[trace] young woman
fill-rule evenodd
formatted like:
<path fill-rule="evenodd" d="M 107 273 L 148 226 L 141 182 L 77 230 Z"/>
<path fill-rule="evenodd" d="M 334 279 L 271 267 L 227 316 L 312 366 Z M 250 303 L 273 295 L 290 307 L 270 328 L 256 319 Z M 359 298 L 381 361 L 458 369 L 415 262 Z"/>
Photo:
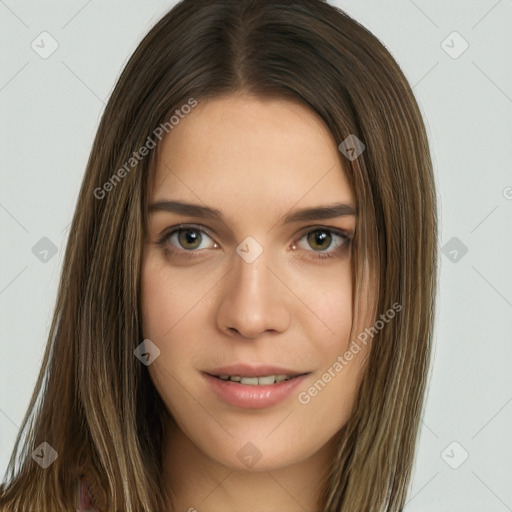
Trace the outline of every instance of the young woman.
<path fill-rule="evenodd" d="M 70 233 L 55 312 L 42 369 L 0 493 L 0 510 L 11 512 L 42 510 L 189 511 L 402 511 L 410 477 L 429 366 L 436 284 L 437 238 L 436 197 L 426 132 L 414 96 L 395 60 L 373 35 L 340 10 L 320 0 L 183 0 L 164 16 L 143 40 L 125 68 L 106 107 L 89 160 Z"/>

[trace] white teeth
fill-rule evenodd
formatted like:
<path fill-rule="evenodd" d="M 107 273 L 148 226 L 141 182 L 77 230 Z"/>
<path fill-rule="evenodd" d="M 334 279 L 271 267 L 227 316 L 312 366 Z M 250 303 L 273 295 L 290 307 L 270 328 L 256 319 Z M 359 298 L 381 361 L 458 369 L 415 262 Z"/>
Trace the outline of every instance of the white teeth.
<path fill-rule="evenodd" d="M 272 375 L 260 377 L 244 377 L 236 376 L 220 375 L 219 378 L 225 381 L 229 380 L 235 382 L 239 382 L 245 385 L 269 385 L 282 382 L 291 378 L 286 375 Z"/>
<path fill-rule="evenodd" d="M 271 375 L 270 376 L 262 377 L 260 377 L 256 379 L 258 384 L 261 385 L 267 385 L 274 384 L 275 382 L 275 377 Z"/>
<path fill-rule="evenodd" d="M 241 384 L 250 385 L 257 385 L 259 384 L 259 380 L 258 377 L 242 377 L 240 382 Z"/>

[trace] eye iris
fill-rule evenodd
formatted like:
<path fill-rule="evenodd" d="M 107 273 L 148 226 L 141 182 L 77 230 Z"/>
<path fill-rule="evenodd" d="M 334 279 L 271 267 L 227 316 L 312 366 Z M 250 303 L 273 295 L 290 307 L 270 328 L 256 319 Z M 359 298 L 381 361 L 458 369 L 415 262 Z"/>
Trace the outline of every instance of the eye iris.
<path fill-rule="evenodd" d="M 196 230 L 188 229 L 186 230 L 181 230 L 178 237 L 180 243 L 184 248 L 189 249 L 195 249 L 200 245 L 201 241 L 201 234 Z"/>
<path fill-rule="evenodd" d="M 329 247 L 332 239 L 331 235 L 327 231 L 316 230 L 308 234 L 308 242 L 312 248 L 320 250 L 325 249 Z"/>

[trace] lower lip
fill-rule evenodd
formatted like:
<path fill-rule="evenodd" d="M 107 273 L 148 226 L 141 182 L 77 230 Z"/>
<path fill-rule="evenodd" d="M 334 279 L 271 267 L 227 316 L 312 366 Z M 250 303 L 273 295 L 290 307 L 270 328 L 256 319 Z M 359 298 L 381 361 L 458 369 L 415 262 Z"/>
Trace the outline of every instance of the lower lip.
<path fill-rule="evenodd" d="M 302 375 L 286 381 L 269 385 L 246 385 L 231 381 L 222 380 L 207 374 L 203 374 L 216 395 L 223 401 L 234 407 L 250 409 L 261 409 L 273 406 L 281 402 L 290 396 L 294 391 L 305 379 L 308 375 Z"/>

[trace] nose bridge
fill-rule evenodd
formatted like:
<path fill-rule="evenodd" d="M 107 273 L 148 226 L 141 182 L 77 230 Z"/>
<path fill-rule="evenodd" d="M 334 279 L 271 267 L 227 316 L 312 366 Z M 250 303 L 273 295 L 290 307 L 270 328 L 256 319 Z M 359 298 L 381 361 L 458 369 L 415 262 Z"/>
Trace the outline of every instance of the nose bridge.
<path fill-rule="evenodd" d="M 240 295 L 243 300 L 250 299 L 256 303 L 266 298 L 269 292 L 269 288 L 276 284 L 270 282 L 269 278 L 271 273 L 269 269 L 269 255 L 261 253 L 254 261 L 249 261 L 240 256 L 234 257 L 233 282 L 235 288 L 234 292 Z M 269 303 L 265 299 L 264 303 Z"/>
<path fill-rule="evenodd" d="M 264 250 L 262 246 L 249 236 L 237 248 L 233 256 L 233 268 L 223 286 L 218 311 L 218 324 L 221 329 L 231 331 L 235 330 L 245 337 L 250 338 L 256 337 L 267 331 L 282 331 L 288 328 L 291 316 L 283 286 L 270 270 L 273 266 L 271 250 Z"/>

